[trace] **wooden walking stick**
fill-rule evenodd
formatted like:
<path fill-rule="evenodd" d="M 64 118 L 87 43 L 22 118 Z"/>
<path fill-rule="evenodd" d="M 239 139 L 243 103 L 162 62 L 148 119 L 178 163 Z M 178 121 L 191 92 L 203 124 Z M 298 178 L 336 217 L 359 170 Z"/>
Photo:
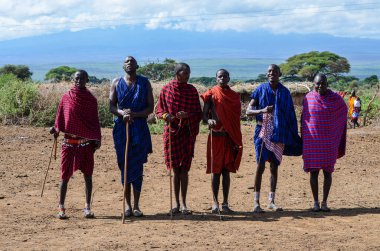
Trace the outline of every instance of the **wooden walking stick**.
<path fill-rule="evenodd" d="M 170 163 L 169 170 L 169 174 L 170 192 L 170 217 L 172 220 L 173 216 L 172 199 L 172 159 L 171 142 L 171 123 L 170 120 L 168 125 L 169 127 L 169 165 Z"/>
<path fill-rule="evenodd" d="M 52 159 L 53 155 L 53 151 L 54 153 L 54 159 L 56 159 L 57 143 L 57 138 L 54 137 L 54 140 L 52 148 L 49 162 L 48 166 L 46 170 L 45 176 L 42 187 L 41 193 L 41 197 L 43 197 L 44 188 L 48 173 Z"/>
<path fill-rule="evenodd" d="M 213 137 L 212 128 L 210 128 L 210 146 L 211 154 L 210 158 L 211 170 L 211 188 L 213 196 L 214 201 L 217 201 L 213 190 Z M 218 206 L 217 210 L 218 212 L 219 218 L 222 222 L 223 218 L 220 211 L 219 204 L 216 206 Z"/>
<path fill-rule="evenodd" d="M 128 154 L 129 136 L 129 124 L 127 120 L 126 125 L 126 143 L 124 159 L 124 177 L 123 194 L 123 205 L 122 220 L 122 224 L 126 223 L 125 222 L 125 206 L 127 182 L 127 160 Z"/>

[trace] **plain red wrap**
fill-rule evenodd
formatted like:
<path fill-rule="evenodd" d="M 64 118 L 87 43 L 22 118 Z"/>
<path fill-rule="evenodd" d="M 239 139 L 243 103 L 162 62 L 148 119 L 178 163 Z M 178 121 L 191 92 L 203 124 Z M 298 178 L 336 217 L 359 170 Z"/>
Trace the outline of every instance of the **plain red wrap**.
<path fill-rule="evenodd" d="M 59 106 L 58 106 L 55 123 L 55 128 L 59 131 L 76 136 L 82 138 L 101 141 L 101 133 L 99 119 L 98 114 L 97 101 L 96 99 L 87 88 L 83 89 L 80 89 L 74 86 L 67 92 L 62 96 Z"/>
<path fill-rule="evenodd" d="M 227 133 L 229 137 L 223 137 L 227 139 L 222 139 L 218 136 L 213 137 L 213 172 L 218 173 L 224 167 L 231 172 L 236 172 L 239 168 L 243 150 L 242 137 L 240 123 L 241 108 L 240 95 L 227 86 L 228 87 L 223 88 L 219 86 L 215 86 L 203 94 L 201 96 L 204 102 L 208 102 L 211 97 L 218 118 L 223 128 Z M 211 156 L 210 134 L 209 136 L 208 142 L 207 159 L 208 173 L 210 172 L 211 162 Z M 225 151 L 218 151 L 222 149 Z"/>

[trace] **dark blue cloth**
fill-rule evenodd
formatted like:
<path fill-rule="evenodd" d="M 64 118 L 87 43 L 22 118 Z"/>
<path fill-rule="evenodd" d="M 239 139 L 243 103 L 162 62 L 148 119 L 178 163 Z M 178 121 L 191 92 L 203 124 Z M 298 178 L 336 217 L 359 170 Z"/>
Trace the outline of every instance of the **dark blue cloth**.
<path fill-rule="evenodd" d="M 147 162 L 148 154 L 152 152 L 152 145 L 151 138 L 146 118 L 134 118 L 134 122 L 129 125 L 129 140 L 127 166 L 127 183 L 132 183 L 134 187 L 137 191 L 141 191 L 143 171 L 143 164 Z M 116 86 L 118 109 L 130 109 L 134 112 L 139 112 L 147 108 L 148 104 L 147 96 L 148 96 L 149 81 L 147 78 L 138 75 L 135 84 L 129 87 L 122 76 Z M 118 166 L 121 171 L 121 181 L 123 185 L 124 158 L 126 141 L 126 126 L 121 117 L 115 117 L 114 122 L 113 134 L 114 142 L 117 158 Z"/>
<path fill-rule="evenodd" d="M 294 107 L 290 91 L 280 83 L 278 83 L 276 92 L 272 90 L 269 82 L 267 82 L 262 84 L 253 91 L 250 97 L 256 101 L 256 105 L 255 109 L 262 109 L 270 105 L 274 105 L 274 126 L 273 133 L 271 137 L 272 142 L 285 144 L 283 155 L 292 156 L 300 156 L 302 153 L 302 141 L 298 133 L 297 121 Z M 256 139 L 255 142 L 255 147 L 261 149 L 261 139 L 257 141 L 260 145 L 256 145 Z M 262 114 L 256 116 L 256 121 L 262 121 Z M 258 156 L 256 156 L 257 160 L 258 162 Z"/>

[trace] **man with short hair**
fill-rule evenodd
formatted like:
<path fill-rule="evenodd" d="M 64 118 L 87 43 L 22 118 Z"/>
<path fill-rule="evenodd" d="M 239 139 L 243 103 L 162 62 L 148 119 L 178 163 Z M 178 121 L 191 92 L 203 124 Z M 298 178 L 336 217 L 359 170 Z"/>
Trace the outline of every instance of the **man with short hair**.
<path fill-rule="evenodd" d="M 303 167 L 305 172 L 310 172 L 310 184 L 314 200 L 314 205 L 312 209 L 314 212 L 321 211 L 327 212 L 331 210 L 327 205 L 327 201 L 332 182 L 332 174 L 337 159 L 345 155 L 347 122 L 346 121 L 347 107 L 342 97 L 338 94 L 328 89 L 327 77 L 323 74 L 317 74 L 314 79 L 314 90 L 308 93 L 303 100 L 303 105 L 301 123 L 301 128 L 303 143 L 303 157 L 304 165 Z M 324 176 L 323 195 L 323 199 L 321 205 L 319 204 L 318 193 L 318 174 L 322 168 Z"/>
<path fill-rule="evenodd" d="M 268 82 L 262 84 L 253 91 L 250 102 L 247 109 L 246 114 L 256 116 L 256 127 L 254 137 L 254 142 L 256 153 L 257 169 L 255 178 L 254 195 L 254 213 L 259 213 L 264 212 L 259 203 L 262 177 L 265 167 L 265 161 L 270 162 L 270 188 L 268 208 L 277 211 L 283 210 L 275 204 L 275 193 L 277 185 L 278 173 L 278 168 L 282 160 L 282 155 L 295 156 L 300 156 L 302 149 L 301 140 L 298 134 L 296 115 L 291 95 L 289 90 L 278 81 L 282 74 L 278 65 L 270 64 L 267 71 Z"/>
<path fill-rule="evenodd" d="M 175 214 L 180 213 L 187 215 L 193 212 L 187 208 L 186 200 L 188 185 L 188 173 L 190 169 L 192 160 L 194 156 L 194 151 L 196 138 L 199 132 L 199 126 L 202 116 L 202 112 L 198 92 L 194 86 L 188 83 L 191 71 L 189 65 L 185 63 L 178 63 L 174 68 L 175 78 L 162 88 L 157 105 L 156 113 L 159 118 L 165 120 L 167 123 L 164 128 L 163 138 L 164 146 L 165 163 L 168 169 L 170 168 L 170 157 L 172 160 L 172 166 L 174 174 L 173 182 L 175 197 L 175 205 L 169 213 Z M 169 134 L 171 134 L 171 152 L 169 152 Z M 182 208 L 179 200 L 179 196 L 180 190 L 182 197 Z M 169 129 L 169 121 L 171 126 Z"/>
<path fill-rule="evenodd" d="M 84 217 L 93 219 L 94 215 L 91 211 L 92 177 L 94 166 L 94 153 L 101 145 L 101 132 L 98 114 L 97 100 L 86 87 L 86 84 L 89 80 L 87 71 L 79 70 L 74 74 L 74 86 L 62 96 L 58 108 L 55 121 L 55 125 L 49 131 L 56 139 L 61 131 L 65 134 L 62 145 L 61 158 L 61 176 L 59 202 L 59 212 L 57 216 L 60 219 L 67 219 L 64 205 L 68 183 L 70 178 L 77 169 L 81 170 L 84 175 L 85 185 L 86 202 L 84 210 Z"/>
<path fill-rule="evenodd" d="M 230 79 L 229 72 L 224 69 L 219 69 L 216 74 L 216 79 L 217 85 L 204 93 L 201 96 L 204 101 L 203 118 L 204 123 L 208 124 L 210 128 L 210 132 L 207 143 L 207 173 L 212 173 L 212 181 L 213 203 L 211 213 L 219 213 L 219 205 L 218 196 L 220 181 L 220 177 L 223 176 L 222 186 L 223 190 L 223 201 L 221 209 L 223 213 L 233 213 L 229 206 L 228 200 L 230 185 L 230 172 L 234 173 L 239 169 L 243 148 L 242 137 L 240 125 L 241 106 L 240 99 L 240 95 L 231 89 L 228 85 Z"/>
<path fill-rule="evenodd" d="M 139 202 L 143 180 L 143 165 L 148 161 L 148 154 L 152 153 L 152 145 L 151 138 L 147 122 L 148 115 L 153 112 L 154 104 L 151 84 L 148 79 L 136 73 L 138 66 L 136 59 L 129 55 L 125 60 L 123 66 L 125 73 L 124 77 L 115 78 L 112 83 L 109 96 L 110 112 L 115 115 L 113 133 L 114 144 L 117 157 L 117 163 L 121 173 L 121 182 L 124 186 L 124 160 L 126 145 L 126 123 L 129 123 L 129 133 L 128 131 L 129 142 L 127 160 L 127 173 L 126 198 L 127 207 L 125 213 L 126 218 L 132 216 L 139 217 L 143 216 L 143 212 L 139 209 Z M 131 205 L 131 183 L 133 187 L 134 203 L 133 209 Z"/>

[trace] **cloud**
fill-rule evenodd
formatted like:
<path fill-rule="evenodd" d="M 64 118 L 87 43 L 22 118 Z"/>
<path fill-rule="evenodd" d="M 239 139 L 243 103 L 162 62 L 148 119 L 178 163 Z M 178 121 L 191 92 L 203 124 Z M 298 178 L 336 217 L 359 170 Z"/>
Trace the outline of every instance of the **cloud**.
<path fill-rule="evenodd" d="M 324 33 L 336 36 L 361 37 L 380 39 L 380 21 L 378 17 L 380 13 L 380 2 L 373 0 L 359 0 L 348 3 L 342 0 L 332 0 L 327 2 L 323 0 L 295 0 L 291 1 L 257 0 L 242 0 L 238 1 L 222 0 L 217 2 L 209 0 L 178 1 L 172 0 L 151 1 L 143 0 L 138 1 L 126 0 L 53 0 L 30 0 L 18 1 L 0 0 L 0 40 L 7 40 L 20 37 L 31 36 L 68 30 L 74 31 L 92 28 L 109 28 L 124 25 L 143 25 L 148 29 L 178 29 L 198 31 L 215 31 L 232 30 L 244 32 L 261 29 L 277 34 L 292 33 L 306 34 L 311 33 Z"/>

